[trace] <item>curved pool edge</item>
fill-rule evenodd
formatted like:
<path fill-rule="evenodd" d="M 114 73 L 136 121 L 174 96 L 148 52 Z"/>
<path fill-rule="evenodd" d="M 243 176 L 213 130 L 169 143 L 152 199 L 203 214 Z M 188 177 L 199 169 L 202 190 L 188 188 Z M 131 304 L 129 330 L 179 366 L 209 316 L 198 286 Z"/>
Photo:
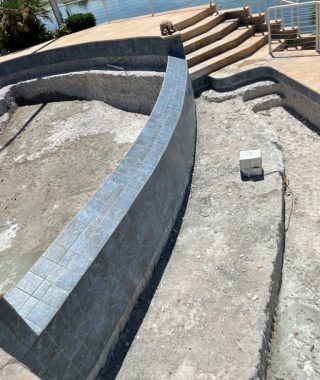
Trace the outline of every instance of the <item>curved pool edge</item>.
<path fill-rule="evenodd" d="M 8 292 L 0 302 L 0 346 L 26 364 L 37 374 L 48 378 L 64 376 L 68 378 L 82 379 L 97 372 L 116 340 L 139 296 L 147 282 L 167 240 L 181 205 L 190 176 L 194 158 L 196 119 L 194 97 L 186 63 L 183 58 L 169 56 L 164 81 L 156 104 L 146 125 L 135 143 L 119 165 L 49 248 L 38 260 L 15 288 Z"/>

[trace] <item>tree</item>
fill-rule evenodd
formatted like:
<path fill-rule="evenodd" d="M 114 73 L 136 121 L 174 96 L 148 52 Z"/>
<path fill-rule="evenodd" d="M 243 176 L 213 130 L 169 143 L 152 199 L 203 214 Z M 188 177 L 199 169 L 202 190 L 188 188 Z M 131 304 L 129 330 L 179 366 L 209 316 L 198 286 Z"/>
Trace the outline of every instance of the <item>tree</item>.
<path fill-rule="evenodd" d="M 21 49 L 43 41 L 45 41 L 52 37 L 38 17 L 40 17 L 48 19 L 48 11 L 44 0 L 0 0 L 0 38 L 3 47 L 10 51 Z"/>

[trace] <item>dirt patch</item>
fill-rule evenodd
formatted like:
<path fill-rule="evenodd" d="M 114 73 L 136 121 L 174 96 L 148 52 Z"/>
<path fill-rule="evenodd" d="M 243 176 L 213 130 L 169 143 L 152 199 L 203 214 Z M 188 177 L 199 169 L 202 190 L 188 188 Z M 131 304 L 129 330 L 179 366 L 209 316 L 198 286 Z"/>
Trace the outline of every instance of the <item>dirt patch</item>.
<path fill-rule="evenodd" d="M 1 191 L 0 210 L 0 292 L 6 291 L 17 282 L 85 203 L 90 196 L 112 171 L 127 152 L 136 139 L 148 118 L 147 116 L 125 112 L 98 101 L 72 101 L 35 105 L 18 108 L 0 136 L 0 187 Z"/>

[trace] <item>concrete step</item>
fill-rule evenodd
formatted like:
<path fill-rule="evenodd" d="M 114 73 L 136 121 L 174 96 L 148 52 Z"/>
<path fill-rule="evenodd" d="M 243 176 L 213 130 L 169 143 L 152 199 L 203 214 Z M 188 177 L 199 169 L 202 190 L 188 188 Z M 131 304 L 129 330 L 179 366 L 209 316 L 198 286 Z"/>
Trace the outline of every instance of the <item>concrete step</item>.
<path fill-rule="evenodd" d="M 224 14 L 221 14 L 217 15 L 210 15 L 202 20 L 191 26 L 181 31 L 181 38 L 183 42 L 187 41 L 205 33 L 209 31 L 220 23 L 225 19 L 225 15 Z"/>
<path fill-rule="evenodd" d="M 265 21 L 265 13 L 260 13 L 262 14 L 257 13 L 259 14 L 252 14 L 246 18 L 246 24 L 248 25 L 252 25 L 257 26 L 263 24 Z"/>
<path fill-rule="evenodd" d="M 174 24 L 175 28 L 179 31 L 181 31 L 192 26 L 193 25 L 197 23 L 216 12 L 216 8 L 215 5 L 213 5 L 205 9 L 201 10 L 196 14 L 193 16 Z"/>
<path fill-rule="evenodd" d="M 191 53 L 196 50 L 201 48 L 222 38 L 235 29 L 239 26 L 239 19 L 233 19 L 235 20 L 229 19 L 231 20 L 226 20 L 207 32 L 188 41 L 184 43 L 184 50 L 186 55 Z M 223 17 L 225 15 L 218 15 Z"/>
<path fill-rule="evenodd" d="M 219 103 L 239 97 L 242 97 L 244 101 L 247 101 L 267 95 L 273 94 L 279 92 L 279 83 L 272 81 L 260 81 L 247 85 L 243 86 L 231 91 L 217 91 L 213 89 L 205 92 L 202 96 L 206 101 L 215 103 Z"/>
<path fill-rule="evenodd" d="M 267 43 L 267 36 L 251 36 L 251 37 L 238 46 L 220 55 L 210 59 L 192 67 L 189 70 L 192 80 L 195 80 L 205 75 L 207 75 L 226 66 L 245 58 L 251 55 Z"/>
<path fill-rule="evenodd" d="M 242 95 L 244 101 L 248 101 L 263 97 L 267 95 L 278 93 L 280 89 L 280 84 L 276 82 L 272 81 L 261 81 L 242 87 L 243 90 Z"/>
<path fill-rule="evenodd" d="M 186 57 L 189 68 L 199 64 L 204 61 L 216 56 L 236 47 L 247 39 L 254 34 L 253 28 L 249 27 L 240 27 L 227 35 L 220 40 L 208 45 L 189 54 Z"/>
<path fill-rule="evenodd" d="M 280 30 L 281 26 L 281 20 L 271 20 L 270 24 L 271 32 L 275 32 Z M 265 21 L 264 23 L 256 25 L 256 29 L 255 27 L 256 32 L 265 33 L 263 32 L 268 32 L 268 25 Z"/>
<path fill-rule="evenodd" d="M 245 103 L 256 113 L 257 112 L 268 110 L 274 107 L 282 107 L 286 105 L 286 99 L 283 95 L 279 94 L 271 94 L 250 100 Z"/>
<path fill-rule="evenodd" d="M 293 47 L 293 48 L 302 49 L 315 49 L 316 45 L 316 38 L 313 34 L 313 36 L 306 36 L 298 37 L 293 39 L 289 39 L 284 41 L 284 47 L 285 49 Z"/>
<path fill-rule="evenodd" d="M 243 8 L 232 8 L 222 11 L 224 12 L 221 12 L 225 14 L 227 19 L 231 19 L 238 18 L 240 19 L 241 25 L 246 25 L 246 21 L 249 15 L 250 15 L 249 8 L 247 7 Z"/>
<path fill-rule="evenodd" d="M 297 28 L 282 28 L 284 29 L 273 31 L 271 32 L 271 36 L 273 40 L 289 39 L 296 38 L 297 36 Z"/>

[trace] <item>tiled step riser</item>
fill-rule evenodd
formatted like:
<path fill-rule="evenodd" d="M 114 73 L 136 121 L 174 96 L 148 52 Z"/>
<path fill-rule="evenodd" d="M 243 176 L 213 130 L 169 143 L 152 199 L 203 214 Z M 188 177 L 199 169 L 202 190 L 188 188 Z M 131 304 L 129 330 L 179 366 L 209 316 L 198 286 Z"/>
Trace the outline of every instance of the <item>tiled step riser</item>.
<path fill-rule="evenodd" d="M 249 47 L 242 50 L 236 52 L 230 56 L 217 61 L 211 64 L 209 62 L 207 66 L 196 71 L 191 71 L 191 77 L 193 81 L 205 75 L 207 75 L 222 68 L 238 61 L 247 57 L 251 55 L 267 43 L 267 36 L 264 36 L 257 41 Z"/>
<path fill-rule="evenodd" d="M 186 43 L 184 45 L 184 50 L 186 55 L 191 53 L 198 49 L 199 49 L 212 43 L 224 37 L 231 32 L 236 29 L 239 25 L 239 20 L 226 24 L 225 28 L 216 33 L 213 32 L 213 33 L 209 35 L 202 38 L 200 38 L 196 41 L 190 44 Z"/>
<path fill-rule="evenodd" d="M 243 34 L 240 35 L 236 38 L 232 40 L 228 41 L 204 53 L 188 59 L 188 56 L 187 59 L 188 67 L 191 67 L 207 60 L 213 57 L 223 53 L 229 50 L 234 48 L 243 42 L 248 38 L 254 33 L 252 28 L 245 30 Z"/>
<path fill-rule="evenodd" d="M 194 16 L 177 23 L 174 25 L 177 30 L 180 31 L 189 27 L 193 25 L 216 12 L 216 8 L 213 4 L 213 6 L 209 7 L 201 12 L 200 12 Z"/>
<path fill-rule="evenodd" d="M 195 37 L 207 32 L 211 29 L 218 25 L 220 23 L 225 20 L 225 15 L 221 14 L 217 16 L 209 16 L 207 17 L 208 21 L 206 24 L 202 25 L 197 28 L 193 28 L 192 30 L 186 31 L 182 31 L 181 34 L 181 38 L 183 42 L 185 42 Z"/>

